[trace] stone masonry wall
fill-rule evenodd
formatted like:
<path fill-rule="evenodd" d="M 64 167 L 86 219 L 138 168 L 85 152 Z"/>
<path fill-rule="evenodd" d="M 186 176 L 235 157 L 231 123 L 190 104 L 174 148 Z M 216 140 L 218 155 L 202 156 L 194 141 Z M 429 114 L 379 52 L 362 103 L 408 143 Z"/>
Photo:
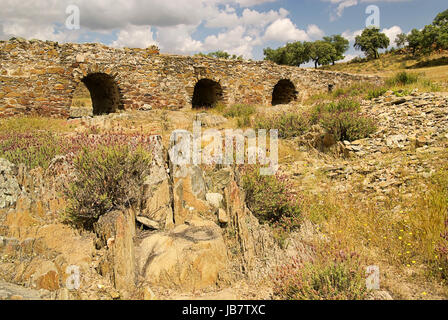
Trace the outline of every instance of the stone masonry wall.
<path fill-rule="evenodd" d="M 297 100 L 301 100 L 314 93 L 328 90 L 328 85 L 332 83 L 335 87 L 346 86 L 361 81 L 379 82 L 380 78 L 282 66 L 267 62 L 231 61 L 219 59 L 170 55 L 160 55 L 149 49 L 115 49 L 99 44 L 60 44 L 48 41 L 15 39 L 8 41 L 0 41 L 0 116 L 4 117 L 19 114 L 36 114 L 59 117 L 68 117 L 72 98 L 77 85 L 90 74 L 103 73 L 114 80 L 119 92 L 119 109 L 137 109 L 149 104 L 153 108 L 163 108 L 170 109 L 191 108 L 195 85 L 200 79 L 209 79 L 221 84 L 224 104 L 242 103 L 271 105 L 274 86 L 282 79 L 288 79 L 293 82 L 298 93 Z"/>

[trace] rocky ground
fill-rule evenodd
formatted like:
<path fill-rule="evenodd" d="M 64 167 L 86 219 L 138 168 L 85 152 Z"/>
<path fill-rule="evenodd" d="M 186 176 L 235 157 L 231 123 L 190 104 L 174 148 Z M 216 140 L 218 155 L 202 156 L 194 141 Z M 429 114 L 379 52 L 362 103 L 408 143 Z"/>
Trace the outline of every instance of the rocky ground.
<path fill-rule="evenodd" d="M 385 216 L 404 216 L 427 191 L 426 183 L 442 168 L 446 168 L 448 157 L 448 95 L 444 93 L 419 93 L 415 91 L 409 96 L 395 97 L 391 91 L 372 101 L 363 101 L 362 112 L 375 119 L 378 131 L 368 138 L 352 142 L 345 141 L 333 146 L 328 154 L 323 154 L 317 150 L 311 151 L 303 145 L 303 137 L 295 139 L 292 143 L 299 145 L 300 155 L 281 167 L 282 171 L 292 178 L 297 189 L 303 192 L 310 192 L 316 195 L 331 195 L 342 201 L 350 202 L 356 199 L 356 207 L 367 210 L 373 206 Z M 430 284 L 421 279 L 417 280 L 416 271 L 409 268 L 399 269 L 384 265 L 382 269 L 387 269 L 387 276 L 392 284 L 388 285 L 393 297 L 401 299 L 446 299 L 446 288 L 437 284 Z M 385 219 L 386 223 L 393 223 Z M 377 253 L 381 257 L 381 252 Z"/>
<path fill-rule="evenodd" d="M 305 242 L 320 236 L 313 225 L 308 224 L 298 233 L 292 235 L 287 248 L 280 248 L 274 241 L 270 230 L 260 225 L 246 208 L 231 169 L 198 171 L 194 168 L 171 168 L 162 154 L 152 168 L 152 178 L 145 183 L 143 209 L 137 212 L 114 213 L 99 222 L 97 233 L 79 232 L 59 223 L 58 213 L 66 204 L 57 191 L 62 176 L 67 173 L 62 160 L 56 160 L 48 171 L 36 170 L 31 172 L 1 160 L 0 165 L 0 207 L 2 211 L 0 228 L 0 299 L 118 299 L 122 298 L 143 299 L 273 299 L 270 277 L 275 267 L 296 256 L 307 257 L 309 250 Z M 362 112 L 375 120 L 379 130 L 369 138 L 351 142 L 331 143 L 325 153 L 317 146 L 303 141 L 312 141 L 322 133 L 318 131 L 281 143 L 294 151 L 294 155 L 283 157 L 280 170 L 288 175 L 298 191 L 320 194 L 328 192 L 356 196 L 360 203 L 374 201 L 378 204 L 385 203 L 394 195 L 413 198 L 421 180 L 430 178 L 447 161 L 448 131 L 448 95 L 440 93 L 413 93 L 399 98 L 390 92 L 375 100 L 362 102 Z M 165 146 L 172 128 L 191 129 L 193 120 L 200 120 L 208 127 L 224 129 L 232 125 L 220 115 L 187 111 L 173 111 L 147 110 L 91 119 L 73 120 L 78 126 L 76 130 L 121 130 L 159 134 Z M 75 292 L 66 289 L 66 268 L 71 265 L 80 265 L 85 278 L 80 290 Z M 417 298 L 421 287 L 404 281 L 409 294 L 406 298 Z M 387 299 L 395 297 L 393 293 L 379 292 L 377 299 Z M 429 297 L 443 299 L 441 292 L 434 292 Z M 134 289 L 127 286 L 130 282 L 138 283 Z M 406 209 L 397 205 L 393 210 L 398 211 Z M 290 105 L 276 108 L 295 108 Z M 175 288 L 166 284 L 175 282 Z M 209 212 L 206 216 L 199 212 Z"/>
<path fill-rule="evenodd" d="M 368 138 L 352 142 L 345 141 L 338 143 L 334 150 L 337 156 L 326 156 L 320 153 L 305 153 L 306 161 L 301 160 L 287 165 L 284 170 L 295 177 L 306 181 L 310 179 L 310 169 L 314 170 L 313 176 L 321 171 L 331 182 L 331 186 L 338 191 L 346 191 L 356 185 L 360 186 L 362 192 L 368 194 L 372 193 L 381 198 L 411 185 L 413 180 L 417 175 L 428 179 L 447 158 L 437 158 L 439 154 L 445 150 L 448 139 L 448 95 L 441 93 L 423 93 L 413 92 L 411 96 L 395 97 L 390 91 L 386 95 L 372 101 L 364 101 L 362 105 L 362 113 L 374 119 L 379 130 Z M 299 145 L 303 142 L 303 138 L 295 139 Z"/>

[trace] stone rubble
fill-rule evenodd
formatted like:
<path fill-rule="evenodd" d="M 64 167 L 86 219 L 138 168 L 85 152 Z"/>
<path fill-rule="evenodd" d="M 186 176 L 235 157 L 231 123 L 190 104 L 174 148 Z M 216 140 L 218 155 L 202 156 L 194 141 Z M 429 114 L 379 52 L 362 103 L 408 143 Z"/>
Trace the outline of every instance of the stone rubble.
<path fill-rule="evenodd" d="M 395 150 L 403 150 L 429 147 L 440 138 L 448 134 L 448 97 L 442 93 L 418 93 L 418 91 L 413 91 L 410 96 L 396 97 L 390 91 L 386 95 L 371 101 L 364 101 L 362 105 L 363 115 L 373 118 L 378 127 L 378 131 L 369 138 L 351 142 L 344 141 L 345 148 L 349 153 L 358 156 L 379 153 L 385 154 Z"/>
<path fill-rule="evenodd" d="M 291 168 L 283 170 L 297 180 L 311 179 L 320 171 L 331 180 L 331 187 L 340 192 L 349 192 L 355 185 L 367 198 L 372 196 L 381 201 L 398 192 L 412 198 L 412 188 L 416 187 L 416 178 L 429 179 L 436 172 L 436 168 L 442 166 L 444 158 L 439 156 L 448 148 L 448 95 L 444 93 L 420 93 L 413 91 L 409 96 L 397 97 L 391 92 L 379 98 L 369 101 L 362 101 L 362 113 L 374 119 L 378 127 L 378 131 L 367 138 L 352 142 L 344 141 L 330 147 L 329 157 L 321 157 L 321 159 L 310 158 L 305 168 L 302 161 L 294 163 Z M 324 189 L 311 187 L 314 192 L 320 192 Z M 298 188 L 306 190 L 311 186 L 307 184 Z M 303 144 L 301 138 L 296 140 Z"/>

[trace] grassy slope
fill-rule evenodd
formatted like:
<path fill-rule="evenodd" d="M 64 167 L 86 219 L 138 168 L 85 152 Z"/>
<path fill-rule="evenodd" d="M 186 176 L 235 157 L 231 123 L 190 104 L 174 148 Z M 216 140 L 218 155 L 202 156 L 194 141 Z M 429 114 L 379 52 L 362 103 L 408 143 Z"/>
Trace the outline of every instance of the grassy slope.
<path fill-rule="evenodd" d="M 421 74 L 427 79 L 441 83 L 448 83 L 448 52 L 438 54 L 434 54 L 428 57 L 420 57 L 416 58 L 406 54 L 385 54 L 381 55 L 380 59 L 365 62 L 355 63 L 340 63 L 333 66 L 328 66 L 322 67 L 322 69 L 334 71 L 338 71 L 363 74 L 370 74 L 388 77 L 399 71 L 407 71 Z"/>

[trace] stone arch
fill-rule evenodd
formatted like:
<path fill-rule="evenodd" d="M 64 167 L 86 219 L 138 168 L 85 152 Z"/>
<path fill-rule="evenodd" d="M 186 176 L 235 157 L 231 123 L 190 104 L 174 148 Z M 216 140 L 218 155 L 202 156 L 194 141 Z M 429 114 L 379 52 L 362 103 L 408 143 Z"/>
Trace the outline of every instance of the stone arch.
<path fill-rule="evenodd" d="M 81 79 L 81 82 L 84 83 L 88 90 L 89 90 L 92 101 L 93 111 L 93 115 L 99 115 L 113 113 L 123 108 L 121 96 L 119 88 L 115 78 L 105 73 L 97 72 L 93 73 L 89 73 Z"/>
<path fill-rule="evenodd" d="M 214 107 L 220 102 L 224 102 L 224 92 L 219 82 L 214 81 L 209 79 L 202 79 L 197 82 L 195 86 L 192 100 L 192 104 L 193 108 L 200 108 L 205 107 L 209 108 Z"/>
<path fill-rule="evenodd" d="M 297 99 L 298 92 L 297 91 L 295 86 L 291 80 L 287 79 L 281 79 L 275 86 L 273 90 L 272 97 L 272 104 L 273 106 L 281 104 L 288 104 Z"/>

